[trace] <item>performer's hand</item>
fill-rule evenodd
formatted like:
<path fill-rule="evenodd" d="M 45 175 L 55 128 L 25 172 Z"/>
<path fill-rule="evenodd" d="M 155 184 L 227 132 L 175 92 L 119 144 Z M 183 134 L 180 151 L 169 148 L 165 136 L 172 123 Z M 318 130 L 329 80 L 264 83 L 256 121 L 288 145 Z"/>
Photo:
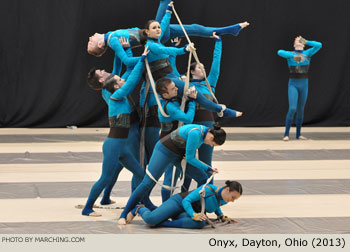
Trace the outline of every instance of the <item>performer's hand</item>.
<path fill-rule="evenodd" d="M 187 96 L 193 99 L 196 99 L 197 97 L 198 91 L 196 90 L 191 90 L 190 94 Z"/>
<path fill-rule="evenodd" d="M 251 24 L 247 22 L 243 22 L 243 23 L 238 24 L 240 25 L 242 29 L 245 28 Z"/>
<path fill-rule="evenodd" d="M 174 4 L 172 0 L 168 5 L 167 10 L 167 11 L 171 12 L 173 10 Z"/>
<path fill-rule="evenodd" d="M 195 52 L 194 51 L 196 50 L 194 46 L 194 43 L 191 43 L 187 45 L 186 50 L 187 51 Z"/>
<path fill-rule="evenodd" d="M 300 44 L 306 45 L 307 40 L 301 36 L 297 37 L 299 38 L 299 43 L 302 43 Z"/>
<path fill-rule="evenodd" d="M 173 45 L 175 47 L 179 46 L 181 42 L 182 39 L 178 37 L 177 37 L 173 39 L 171 39 L 172 46 Z"/>
<path fill-rule="evenodd" d="M 237 223 L 239 222 L 235 220 L 226 216 L 223 216 L 219 219 L 223 222 L 224 222 L 228 221 L 230 224 Z"/>
<path fill-rule="evenodd" d="M 217 34 L 216 36 L 216 32 L 213 32 L 212 36 L 211 37 L 211 38 L 220 39 L 220 38 Z"/>
<path fill-rule="evenodd" d="M 216 168 L 212 168 L 213 172 L 218 173 L 219 173 L 219 170 Z"/>
<path fill-rule="evenodd" d="M 186 81 L 186 78 L 188 78 L 184 75 L 183 75 L 179 77 L 179 80 Z"/>
<path fill-rule="evenodd" d="M 237 111 L 236 112 L 236 117 L 239 117 L 243 115 L 243 112 Z"/>
<path fill-rule="evenodd" d="M 148 46 L 146 46 L 143 53 L 142 54 L 143 56 L 147 56 L 147 54 L 151 51 L 147 49 L 150 47 Z"/>
<path fill-rule="evenodd" d="M 119 41 L 123 48 L 129 48 L 130 47 L 129 40 L 124 37 L 120 37 L 119 40 Z"/>
<path fill-rule="evenodd" d="M 192 218 L 193 220 L 198 221 L 205 221 L 207 218 L 205 214 L 199 213 L 194 213 L 194 216 Z"/>

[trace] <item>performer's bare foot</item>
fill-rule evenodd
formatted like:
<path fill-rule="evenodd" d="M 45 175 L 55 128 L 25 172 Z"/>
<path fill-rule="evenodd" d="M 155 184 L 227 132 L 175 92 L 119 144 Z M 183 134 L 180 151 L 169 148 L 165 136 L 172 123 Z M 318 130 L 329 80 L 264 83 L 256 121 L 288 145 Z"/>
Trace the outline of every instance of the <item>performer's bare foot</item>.
<path fill-rule="evenodd" d="M 131 223 L 131 222 L 135 217 L 138 213 L 141 207 L 145 207 L 144 206 L 143 204 L 138 204 L 136 207 L 127 214 L 126 223 L 127 224 Z"/>
<path fill-rule="evenodd" d="M 99 217 L 103 215 L 101 214 L 96 212 L 92 212 L 87 216 L 92 217 Z"/>
<path fill-rule="evenodd" d="M 125 218 L 120 218 L 117 222 L 118 225 L 126 225 L 127 224 Z"/>
<path fill-rule="evenodd" d="M 283 141 L 289 141 L 289 137 L 287 136 L 286 135 L 283 139 Z"/>
<path fill-rule="evenodd" d="M 301 140 L 307 140 L 309 139 L 303 136 L 300 136 L 296 139 Z"/>
<path fill-rule="evenodd" d="M 130 211 L 127 215 L 126 222 L 126 224 L 130 224 L 135 217 L 135 215 L 133 215 Z"/>

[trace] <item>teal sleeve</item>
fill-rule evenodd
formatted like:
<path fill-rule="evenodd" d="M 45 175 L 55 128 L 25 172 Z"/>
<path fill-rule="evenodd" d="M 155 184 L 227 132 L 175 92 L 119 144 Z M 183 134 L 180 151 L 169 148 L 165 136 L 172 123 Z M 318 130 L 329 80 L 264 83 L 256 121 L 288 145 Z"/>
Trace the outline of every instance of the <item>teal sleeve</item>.
<path fill-rule="evenodd" d="M 116 37 L 112 37 L 109 41 L 110 48 L 111 47 L 114 51 L 115 53 L 124 64 L 128 66 L 133 66 L 137 64 L 141 57 L 129 57 L 120 43 L 118 38 Z M 129 47 L 128 50 L 130 49 L 131 50 Z"/>
<path fill-rule="evenodd" d="M 306 44 L 307 46 L 311 46 L 313 48 L 307 49 L 309 50 L 304 51 L 304 54 L 308 55 L 310 57 L 312 56 L 319 51 L 322 47 L 322 43 L 315 41 L 307 41 Z"/>
<path fill-rule="evenodd" d="M 187 124 L 192 123 L 195 113 L 195 102 L 191 101 L 189 104 L 189 107 L 187 113 L 183 112 L 178 105 L 172 102 L 169 102 L 167 105 L 167 111 L 168 111 L 170 116 L 173 120 L 177 120 L 183 122 Z"/>
<path fill-rule="evenodd" d="M 122 78 L 126 80 L 127 80 L 132 71 L 133 67 L 134 66 L 128 66 L 126 70 L 121 77 Z M 134 56 L 133 55 L 131 48 L 130 47 L 125 50 L 126 54 L 130 57 Z M 141 57 L 142 59 L 142 56 Z"/>
<path fill-rule="evenodd" d="M 214 52 L 213 55 L 213 59 L 210 72 L 208 78 L 207 78 L 210 85 L 215 88 L 219 77 L 220 71 L 220 67 L 222 51 L 222 42 L 221 40 L 217 40 L 215 44 Z"/>
<path fill-rule="evenodd" d="M 194 214 L 195 212 L 192 207 L 192 203 L 198 201 L 200 201 L 200 196 L 199 192 L 202 188 L 204 186 L 201 186 L 199 187 L 190 193 L 182 200 L 182 204 L 185 211 L 192 217 L 194 217 Z M 206 194 L 208 193 L 207 190 L 207 188 L 205 188 L 206 192 Z"/>
<path fill-rule="evenodd" d="M 123 79 L 127 80 L 129 77 L 132 71 L 132 68 L 131 70 L 127 70 L 126 73 L 125 71 L 121 77 Z"/>
<path fill-rule="evenodd" d="M 111 97 L 111 99 L 121 99 L 130 95 L 135 87 L 138 83 L 141 77 L 143 70 L 144 66 L 144 62 L 143 62 L 140 60 L 135 67 L 131 73 L 129 77 L 122 87 L 115 91 Z"/>
<path fill-rule="evenodd" d="M 113 67 L 112 74 L 114 74 L 120 76 L 122 68 L 122 63 L 120 59 L 117 55 L 114 56 Z"/>
<path fill-rule="evenodd" d="M 218 216 L 222 215 L 223 213 L 220 207 L 219 207 L 215 210 L 215 214 Z"/>
<path fill-rule="evenodd" d="M 293 52 L 282 50 L 278 50 L 278 55 L 281 57 L 289 59 L 287 58 L 293 58 L 295 54 Z"/>
<path fill-rule="evenodd" d="M 169 58 L 169 62 L 172 68 L 174 73 L 175 73 L 176 76 L 180 76 L 180 75 L 177 69 L 176 64 L 176 56 L 170 55 Z"/>
<path fill-rule="evenodd" d="M 102 96 L 106 103 L 108 104 L 109 98 L 110 100 L 111 93 L 105 89 L 102 89 Z"/>
<path fill-rule="evenodd" d="M 201 136 L 201 134 L 200 130 L 192 130 L 188 135 L 186 146 L 186 162 L 187 162 L 193 166 L 203 170 L 206 171 L 208 170 L 208 166 L 198 160 L 195 155 L 196 155 L 196 151 L 200 144 L 199 144 Z"/>
<path fill-rule="evenodd" d="M 151 43 L 150 45 L 150 49 L 153 53 L 158 54 L 164 54 L 171 55 L 175 56 L 184 54 L 187 52 L 184 50 L 184 46 L 183 48 L 169 47 L 167 47 L 159 43 Z"/>
<path fill-rule="evenodd" d="M 129 47 L 125 49 L 126 55 L 129 57 L 133 57 L 133 53 L 132 52 L 131 47 Z"/>
<path fill-rule="evenodd" d="M 164 35 L 164 34 L 168 28 L 170 24 L 171 15 L 172 13 L 167 11 L 162 20 L 160 25 L 161 27 L 161 34 L 159 38 L 159 41 L 161 41 L 161 40 Z"/>

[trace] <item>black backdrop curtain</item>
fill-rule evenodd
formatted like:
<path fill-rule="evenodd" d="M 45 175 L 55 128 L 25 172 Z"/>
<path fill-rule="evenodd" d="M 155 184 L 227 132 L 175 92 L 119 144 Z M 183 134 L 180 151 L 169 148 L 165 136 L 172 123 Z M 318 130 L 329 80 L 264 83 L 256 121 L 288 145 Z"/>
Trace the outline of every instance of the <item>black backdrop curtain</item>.
<path fill-rule="evenodd" d="M 286 60 L 277 56 L 277 49 L 293 50 L 293 40 L 298 34 L 308 39 L 322 42 L 323 47 L 312 59 L 309 78 L 309 95 L 305 110 L 305 124 L 316 126 L 350 126 L 350 56 L 349 52 L 350 36 L 350 0 L 295 0 L 291 1 L 283 0 L 175 0 L 175 6 L 184 24 L 197 23 L 208 26 L 222 26 L 247 21 L 252 24 L 237 37 L 229 35 L 223 36 L 223 52 L 221 72 L 216 93 L 220 103 L 244 112 L 243 118 L 224 120 L 226 126 L 283 126 L 288 106 L 287 90 L 288 80 L 288 72 Z M 0 105 L 0 127 L 63 127 L 67 125 L 88 126 L 107 126 L 107 108 L 99 93 L 88 88 L 86 81 L 87 72 L 92 66 L 112 71 L 113 54 L 110 49 L 103 57 L 97 58 L 87 54 L 86 49 L 89 36 L 96 32 L 104 33 L 108 31 L 124 28 L 143 27 L 146 20 L 154 18 L 159 4 L 158 0 L 26 0 L 2 0 L 0 10 L 0 56 L 1 60 L 0 71 L 1 98 Z M 201 60 L 209 71 L 212 59 L 213 39 L 201 38 L 193 38 Z M 185 71 L 188 57 L 181 56 L 177 60 L 179 70 Z M 177 23 L 174 16 L 171 23 Z"/>

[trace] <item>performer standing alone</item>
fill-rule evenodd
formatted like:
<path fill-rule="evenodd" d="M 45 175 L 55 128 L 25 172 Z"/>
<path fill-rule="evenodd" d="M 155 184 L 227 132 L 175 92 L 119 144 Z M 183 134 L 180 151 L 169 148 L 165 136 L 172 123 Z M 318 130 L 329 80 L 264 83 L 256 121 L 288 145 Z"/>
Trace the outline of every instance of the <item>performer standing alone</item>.
<path fill-rule="evenodd" d="M 278 55 L 282 57 L 287 59 L 289 70 L 288 98 L 289 100 L 289 109 L 286 117 L 285 128 L 285 132 L 283 140 L 288 142 L 289 138 L 289 133 L 294 117 L 296 111 L 296 138 L 300 140 L 304 140 L 308 139 L 301 135 L 301 128 L 303 121 L 304 113 L 304 109 L 306 102 L 308 94 L 308 72 L 311 59 L 312 56 L 321 49 L 322 45 L 320 42 L 313 41 L 309 41 L 300 36 L 295 38 L 294 45 L 295 51 L 289 51 L 279 50 Z M 305 45 L 312 47 L 308 50 L 304 50 Z"/>

